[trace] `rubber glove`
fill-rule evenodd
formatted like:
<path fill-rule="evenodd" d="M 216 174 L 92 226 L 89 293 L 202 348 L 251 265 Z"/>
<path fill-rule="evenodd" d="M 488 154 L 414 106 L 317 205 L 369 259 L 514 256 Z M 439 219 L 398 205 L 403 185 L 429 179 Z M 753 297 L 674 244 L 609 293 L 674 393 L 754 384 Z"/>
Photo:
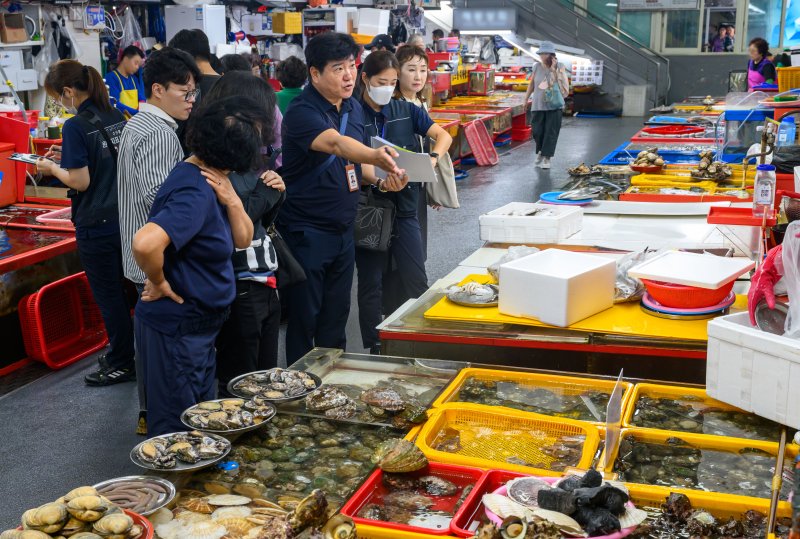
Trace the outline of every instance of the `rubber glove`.
<path fill-rule="evenodd" d="M 782 245 L 779 245 L 768 252 L 763 262 L 751 280 L 751 286 L 748 295 L 748 307 L 751 325 L 756 326 L 755 313 L 755 309 L 760 302 L 765 299 L 769 308 L 774 309 L 776 301 L 774 291 L 774 286 L 781 278 L 783 273 L 782 252 Z"/>

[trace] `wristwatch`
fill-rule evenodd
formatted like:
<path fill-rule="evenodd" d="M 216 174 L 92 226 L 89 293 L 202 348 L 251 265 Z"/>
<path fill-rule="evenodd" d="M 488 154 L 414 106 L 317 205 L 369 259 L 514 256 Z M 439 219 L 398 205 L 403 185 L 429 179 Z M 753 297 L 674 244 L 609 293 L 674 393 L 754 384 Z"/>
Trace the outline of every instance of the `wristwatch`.
<path fill-rule="evenodd" d="M 429 153 L 430 157 L 434 158 L 438 161 L 440 156 L 439 155 L 439 154 L 435 152 L 431 152 Z"/>
<path fill-rule="evenodd" d="M 386 180 L 381 178 L 379 179 L 378 179 L 375 185 L 380 192 L 384 192 L 384 193 L 388 192 L 384 187 L 383 189 L 383 184 L 385 181 Z"/>

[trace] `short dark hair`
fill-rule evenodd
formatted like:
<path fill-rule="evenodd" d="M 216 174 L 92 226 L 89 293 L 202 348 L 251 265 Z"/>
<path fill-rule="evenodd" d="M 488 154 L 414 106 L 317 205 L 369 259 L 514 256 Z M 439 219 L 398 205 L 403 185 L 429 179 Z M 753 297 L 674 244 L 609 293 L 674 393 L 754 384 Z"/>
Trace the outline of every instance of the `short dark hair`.
<path fill-rule="evenodd" d="M 295 56 L 291 56 L 277 65 L 276 74 L 277 78 L 283 87 L 288 88 L 301 88 L 307 79 L 308 73 L 306 65 L 301 59 Z"/>
<path fill-rule="evenodd" d="M 135 56 L 138 56 L 142 58 L 146 58 L 144 52 L 138 47 L 134 45 L 130 45 L 125 48 L 122 52 L 121 58 L 127 58 Z"/>
<path fill-rule="evenodd" d="M 460 37 L 460 30 L 455 28 L 454 28 L 452 29 L 451 30 L 451 34 L 456 37 Z"/>
<path fill-rule="evenodd" d="M 252 67 L 252 62 L 242 54 L 228 54 L 220 58 L 223 73 L 227 73 L 235 71 L 245 71 L 250 72 Z"/>
<path fill-rule="evenodd" d="M 260 115 L 257 109 L 259 104 L 249 97 L 238 96 L 211 100 L 204 100 L 198 111 L 190 116 L 187 128 L 187 145 L 194 155 L 210 167 L 242 173 L 252 170 L 258 165 L 257 161 L 261 148 Z"/>
<path fill-rule="evenodd" d="M 267 146 L 275 142 L 274 135 L 276 96 L 272 87 L 263 79 L 253 75 L 248 71 L 229 71 L 216 81 L 209 93 L 203 96 L 203 101 L 218 100 L 233 97 L 249 97 L 259 104 L 255 110 L 263 115 L 259 122 L 261 129 L 263 146 Z"/>
<path fill-rule="evenodd" d="M 433 30 L 432 34 L 432 38 L 436 40 L 441 39 L 445 37 L 445 34 L 443 30 L 438 28 Z"/>
<path fill-rule="evenodd" d="M 766 57 L 769 52 L 769 45 L 767 41 L 762 38 L 755 38 L 750 41 L 749 45 L 755 46 L 761 56 Z"/>
<path fill-rule="evenodd" d="M 194 58 L 211 62 L 211 54 L 210 47 L 207 35 L 201 30 L 197 29 L 187 30 L 189 29 L 179 30 L 169 42 L 168 46 L 185 51 Z"/>
<path fill-rule="evenodd" d="M 309 69 L 313 67 L 322 72 L 329 63 L 358 57 L 360 51 L 359 47 L 354 40 L 349 34 L 334 32 L 327 32 L 317 35 L 308 41 L 305 51 L 306 64 Z"/>
<path fill-rule="evenodd" d="M 193 58 L 186 52 L 170 47 L 166 47 L 158 51 L 153 52 L 146 63 L 143 72 L 143 78 L 146 99 L 152 96 L 152 85 L 157 84 L 167 87 L 171 84 L 185 85 L 193 78 L 196 84 L 202 76 Z"/>

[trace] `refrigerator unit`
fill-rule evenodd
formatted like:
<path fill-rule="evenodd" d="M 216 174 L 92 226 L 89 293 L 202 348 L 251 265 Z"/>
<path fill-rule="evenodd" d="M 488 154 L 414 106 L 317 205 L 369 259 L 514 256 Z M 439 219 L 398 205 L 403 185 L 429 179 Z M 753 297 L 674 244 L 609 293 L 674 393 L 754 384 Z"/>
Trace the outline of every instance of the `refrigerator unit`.
<path fill-rule="evenodd" d="M 168 43 L 180 30 L 189 29 L 187 30 L 200 29 L 208 36 L 212 54 L 216 49 L 216 44 L 227 44 L 225 5 L 213 5 L 203 4 L 190 6 L 176 5 L 165 5 L 166 38 Z"/>

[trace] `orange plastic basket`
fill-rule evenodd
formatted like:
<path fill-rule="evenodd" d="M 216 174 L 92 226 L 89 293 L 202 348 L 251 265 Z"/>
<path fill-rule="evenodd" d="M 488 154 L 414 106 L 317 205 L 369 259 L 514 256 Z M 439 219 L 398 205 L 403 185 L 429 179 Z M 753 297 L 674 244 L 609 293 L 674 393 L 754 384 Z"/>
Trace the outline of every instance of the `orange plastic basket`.
<path fill-rule="evenodd" d="M 588 422 L 594 424 L 605 425 L 605 408 L 595 410 L 601 416 L 592 422 L 586 415 L 592 412 L 585 403 L 575 408 L 568 400 L 587 397 L 591 391 L 610 395 L 615 386 L 616 381 L 578 377 L 536 373 L 507 371 L 473 368 L 461 369 L 459 374 L 433 403 L 432 407 L 436 408 L 448 403 L 467 402 L 482 404 L 464 390 L 467 383 L 475 383 L 479 387 L 485 384 L 491 397 L 499 399 L 504 395 L 503 383 L 513 384 L 509 391 L 515 387 L 532 393 L 538 390 L 543 390 L 552 394 L 548 404 L 551 408 L 551 412 L 547 412 L 543 407 L 531 408 L 533 396 L 528 396 L 521 402 L 502 400 L 502 404 L 491 407 L 510 408 L 550 416 Z M 628 402 L 633 391 L 633 383 L 621 382 L 623 390 L 622 405 L 622 417 L 626 415 Z"/>
<path fill-rule="evenodd" d="M 428 420 L 423 426 L 416 440 L 416 444 L 429 459 L 438 462 L 489 469 L 498 468 L 534 475 L 559 476 L 569 467 L 587 468 L 593 460 L 599 441 L 598 429 L 591 424 L 565 419 L 559 419 L 515 410 L 465 403 L 443 405 L 431 412 Z M 550 449 L 566 443 L 576 445 L 579 453 L 572 462 L 560 462 Z M 442 450 L 439 440 L 441 434 L 456 441 L 449 450 Z"/>
<path fill-rule="evenodd" d="M 107 344 L 108 340 L 100 310 L 93 298 L 85 273 L 81 272 L 44 286 L 36 293 L 23 297 L 18 304 L 18 309 L 25 348 L 30 358 L 43 362 L 52 369 L 59 369 L 83 358 L 101 349 Z"/>

